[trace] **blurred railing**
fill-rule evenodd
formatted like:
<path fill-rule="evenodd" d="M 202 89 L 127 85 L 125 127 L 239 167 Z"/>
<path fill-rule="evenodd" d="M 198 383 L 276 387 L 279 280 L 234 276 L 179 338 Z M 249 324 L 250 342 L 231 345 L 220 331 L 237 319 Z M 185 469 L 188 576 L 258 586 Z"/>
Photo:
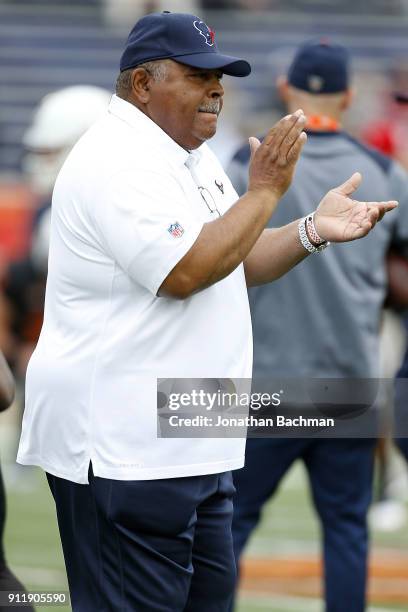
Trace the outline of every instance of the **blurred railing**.
<path fill-rule="evenodd" d="M 51 2 L 18 1 L 0 3 L 0 172 L 18 173 L 21 156 L 21 139 L 30 119 L 33 109 L 44 94 L 57 88 L 74 84 L 93 84 L 113 89 L 120 53 L 133 20 L 120 25 L 107 22 L 103 3 L 92 0 L 77 2 L 60 0 Z M 275 76 L 287 66 L 296 46 L 305 39 L 324 35 L 349 46 L 354 56 L 356 70 L 376 74 L 384 72 L 399 58 L 408 56 L 408 39 L 406 35 L 408 23 L 407 4 L 405 0 L 293 0 L 286 2 L 279 0 L 255 0 L 254 6 L 268 6 L 270 10 L 210 11 L 202 9 L 202 13 L 214 29 L 224 52 L 245 56 L 253 65 L 253 74 L 247 79 L 234 79 L 233 88 L 239 94 L 234 97 L 234 102 L 240 105 L 240 112 L 258 111 L 273 104 Z M 116 0 L 119 12 L 122 0 Z"/>

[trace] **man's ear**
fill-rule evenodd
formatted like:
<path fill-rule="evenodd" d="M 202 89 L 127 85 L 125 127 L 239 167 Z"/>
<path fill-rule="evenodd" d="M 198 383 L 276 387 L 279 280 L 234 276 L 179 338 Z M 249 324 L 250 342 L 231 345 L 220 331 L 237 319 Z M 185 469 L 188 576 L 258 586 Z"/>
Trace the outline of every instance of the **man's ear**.
<path fill-rule="evenodd" d="M 348 109 L 351 105 L 354 99 L 355 95 L 355 90 L 354 88 L 350 88 L 345 91 L 345 93 L 342 108 L 344 111 Z"/>
<path fill-rule="evenodd" d="M 140 67 L 134 69 L 131 78 L 131 89 L 133 97 L 138 101 L 143 104 L 149 103 L 150 97 L 150 88 L 151 76 L 146 69 Z"/>
<path fill-rule="evenodd" d="M 276 81 L 276 87 L 278 91 L 279 95 L 281 99 L 285 104 L 285 106 L 288 102 L 288 82 L 286 76 L 282 75 L 279 75 Z"/>

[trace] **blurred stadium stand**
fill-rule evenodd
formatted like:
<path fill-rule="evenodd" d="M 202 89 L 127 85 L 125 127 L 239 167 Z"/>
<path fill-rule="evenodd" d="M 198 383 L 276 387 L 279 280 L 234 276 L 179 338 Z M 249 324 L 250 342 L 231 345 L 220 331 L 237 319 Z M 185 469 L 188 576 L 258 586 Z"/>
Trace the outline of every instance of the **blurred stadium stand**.
<path fill-rule="evenodd" d="M 21 159 L 21 138 L 34 108 L 43 95 L 57 88 L 73 84 L 93 84 L 113 89 L 117 70 L 119 56 L 131 23 L 120 25 L 106 22 L 105 2 L 96 0 L 10 1 L 0 1 L 0 173 L 18 173 Z M 408 56 L 408 40 L 406 33 L 408 14 L 406 0 L 373 0 L 369 3 L 361 0 L 293 0 L 289 3 L 279 0 L 239 0 L 224 3 L 224 10 L 214 10 L 214 2 L 201 0 L 202 13 L 214 29 L 226 52 L 240 54 L 251 61 L 254 68 L 252 76 L 233 86 L 245 89 L 250 95 L 245 96 L 250 111 L 269 108 L 274 97 L 274 74 L 287 65 L 293 51 L 300 41 L 309 37 L 327 35 L 349 46 L 355 55 L 357 68 L 366 72 L 386 70 L 396 57 Z M 121 0 L 116 0 L 117 10 L 120 11 Z M 266 10 L 244 10 L 252 7 Z M 226 10 L 238 6 L 242 10 Z"/>

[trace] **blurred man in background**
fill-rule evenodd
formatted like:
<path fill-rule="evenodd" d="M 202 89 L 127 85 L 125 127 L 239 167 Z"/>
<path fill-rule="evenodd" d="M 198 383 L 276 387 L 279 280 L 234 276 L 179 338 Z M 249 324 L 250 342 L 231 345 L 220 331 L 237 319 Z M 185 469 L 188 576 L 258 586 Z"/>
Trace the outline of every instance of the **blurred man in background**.
<path fill-rule="evenodd" d="M 33 117 L 33 121 L 24 135 L 23 142 L 26 152 L 23 163 L 24 172 L 32 188 L 40 199 L 41 204 L 34 227 L 31 257 L 32 263 L 35 269 L 43 273 L 47 270 L 51 200 L 54 184 L 60 169 L 73 146 L 86 130 L 106 112 L 111 96 L 109 91 L 99 87 L 79 85 L 65 88 L 46 95 L 41 102 Z"/>
<path fill-rule="evenodd" d="M 294 181 L 269 225 L 280 226 L 308 213 L 313 204 L 327 189 L 333 176 L 341 183 L 353 168 L 359 168 L 365 179 L 357 194 L 364 199 L 375 197 L 387 199 L 392 192 L 400 201 L 400 210 L 383 224 L 379 232 L 346 248 L 339 244 L 323 257 L 316 255 L 273 284 L 252 289 L 250 295 L 254 335 L 254 378 L 298 377 L 313 378 L 378 378 L 378 348 L 380 317 L 386 289 L 385 258 L 390 242 L 408 249 L 408 212 L 407 175 L 397 164 L 356 142 L 341 130 L 341 118 L 351 102 L 348 54 L 346 48 L 323 41 L 306 43 L 298 51 L 286 77 L 279 80 L 278 87 L 289 112 L 301 105 L 306 114 L 308 139 Z M 235 554 L 238 562 L 249 536 L 258 523 L 262 506 L 275 492 L 281 480 L 296 459 L 302 459 L 308 472 L 314 503 L 322 524 L 324 552 L 326 606 L 328 612 L 362 612 L 365 606 L 368 542 L 366 519 L 371 497 L 375 439 L 248 439 L 245 469 L 235 472 L 234 481 L 237 489 L 233 527 Z M 238 151 L 229 169 L 229 175 L 239 194 L 247 188 L 249 148 L 245 146 Z"/>

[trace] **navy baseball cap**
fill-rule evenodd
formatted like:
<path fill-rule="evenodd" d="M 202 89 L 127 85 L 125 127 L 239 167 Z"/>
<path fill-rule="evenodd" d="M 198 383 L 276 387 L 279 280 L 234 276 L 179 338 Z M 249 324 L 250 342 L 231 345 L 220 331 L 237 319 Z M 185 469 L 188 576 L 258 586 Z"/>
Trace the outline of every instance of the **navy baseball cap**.
<path fill-rule="evenodd" d="M 349 78 L 349 54 L 346 48 L 340 45 L 331 43 L 325 39 L 321 39 L 318 41 L 310 41 L 301 46 L 298 50 L 288 72 L 288 82 L 294 87 L 308 92 L 317 94 L 330 93 L 336 93 L 344 91 L 348 88 Z"/>
<path fill-rule="evenodd" d="M 166 12 L 160 13 L 154 13 L 146 15 L 137 22 L 130 33 L 120 63 L 120 72 L 146 62 L 161 59 L 173 59 L 178 62 L 190 66 L 203 69 L 221 69 L 225 74 L 242 77 L 249 75 L 251 71 L 251 65 L 246 61 L 236 57 L 221 54 L 218 49 L 214 33 L 205 22 L 195 15 L 180 13 Z"/>

